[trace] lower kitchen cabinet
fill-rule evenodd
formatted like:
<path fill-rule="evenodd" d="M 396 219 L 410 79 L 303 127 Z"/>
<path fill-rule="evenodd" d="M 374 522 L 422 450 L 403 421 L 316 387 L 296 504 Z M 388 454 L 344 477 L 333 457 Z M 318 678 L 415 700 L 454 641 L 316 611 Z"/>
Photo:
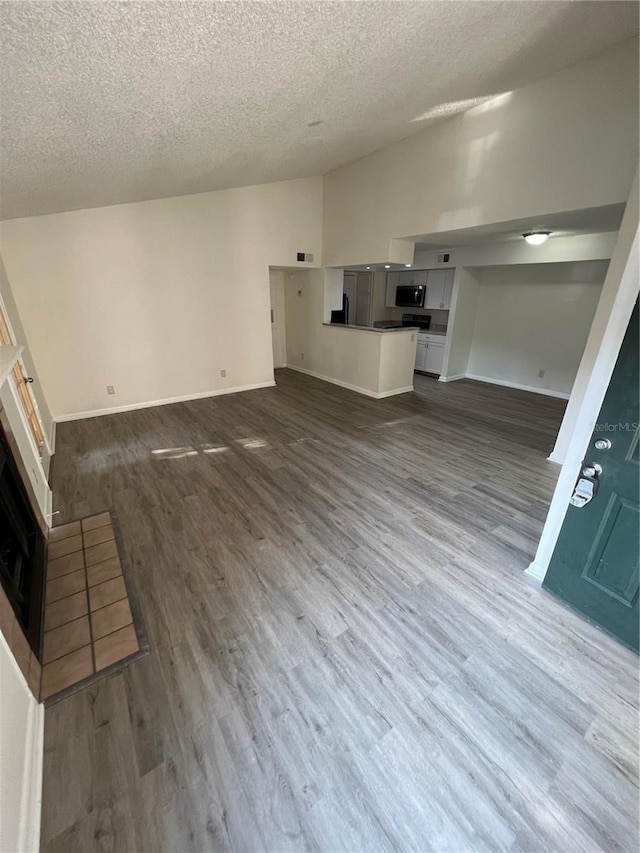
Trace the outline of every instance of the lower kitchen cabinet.
<path fill-rule="evenodd" d="M 441 340 L 434 341 L 432 337 L 425 337 L 419 336 L 416 351 L 416 357 L 414 369 L 429 373 L 440 374 L 442 369 L 445 342 Z"/>
<path fill-rule="evenodd" d="M 444 343 L 437 343 L 429 342 L 427 346 L 425 365 L 425 371 L 430 373 L 441 374 L 442 370 L 444 351 Z"/>

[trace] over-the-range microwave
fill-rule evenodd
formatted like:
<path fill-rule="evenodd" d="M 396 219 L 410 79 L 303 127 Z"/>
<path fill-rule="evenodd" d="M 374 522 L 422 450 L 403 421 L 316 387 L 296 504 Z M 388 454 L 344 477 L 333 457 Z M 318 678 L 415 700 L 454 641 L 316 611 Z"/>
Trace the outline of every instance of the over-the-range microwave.
<path fill-rule="evenodd" d="M 396 287 L 396 295 L 395 304 L 399 307 L 424 307 L 426 292 L 426 285 L 401 285 Z"/>

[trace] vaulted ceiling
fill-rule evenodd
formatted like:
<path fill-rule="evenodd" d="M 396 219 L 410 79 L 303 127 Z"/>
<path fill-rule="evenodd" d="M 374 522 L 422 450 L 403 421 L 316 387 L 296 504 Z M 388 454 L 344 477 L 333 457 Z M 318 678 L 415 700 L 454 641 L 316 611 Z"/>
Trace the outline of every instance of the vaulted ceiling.
<path fill-rule="evenodd" d="M 1 2 L 0 11 L 1 217 L 5 219 L 322 174 L 413 133 L 484 98 L 520 87 L 638 33 L 638 5 L 634 2 L 536 2 L 424 2 L 305 2 L 152 2 Z"/>

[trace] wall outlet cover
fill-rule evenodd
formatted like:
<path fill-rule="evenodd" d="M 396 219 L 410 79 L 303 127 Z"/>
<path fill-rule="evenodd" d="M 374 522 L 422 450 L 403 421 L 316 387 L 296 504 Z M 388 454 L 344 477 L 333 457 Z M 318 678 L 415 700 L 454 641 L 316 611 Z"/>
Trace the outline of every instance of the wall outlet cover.
<path fill-rule="evenodd" d="M 225 376 L 226 378 L 226 371 L 227 370 L 224 369 L 220 370 L 220 376 L 224 378 Z"/>
<path fill-rule="evenodd" d="M 106 386 L 107 394 L 110 395 L 115 395 L 115 390 L 114 386 L 110 385 L 108 385 Z"/>

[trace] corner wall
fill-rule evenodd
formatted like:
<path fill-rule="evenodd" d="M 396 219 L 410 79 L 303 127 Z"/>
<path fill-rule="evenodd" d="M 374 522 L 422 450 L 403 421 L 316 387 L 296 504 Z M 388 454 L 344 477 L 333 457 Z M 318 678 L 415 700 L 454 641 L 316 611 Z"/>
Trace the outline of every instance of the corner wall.
<path fill-rule="evenodd" d="M 466 373 L 472 378 L 485 379 L 568 398 L 576 376 L 600 295 L 607 268 L 607 261 L 593 262 L 488 267 L 477 271 L 480 283 L 475 324 Z"/>
<path fill-rule="evenodd" d="M 272 184 L 1 222 L 2 251 L 13 293 L 47 400 L 56 419 L 67 418 L 193 396 L 200 396 L 273 383 L 273 366 L 270 321 L 269 266 L 296 266 L 297 251 L 312 253 L 321 263 L 322 179 L 308 178 Z M 115 386 L 115 395 L 107 395 L 107 385 Z"/>

